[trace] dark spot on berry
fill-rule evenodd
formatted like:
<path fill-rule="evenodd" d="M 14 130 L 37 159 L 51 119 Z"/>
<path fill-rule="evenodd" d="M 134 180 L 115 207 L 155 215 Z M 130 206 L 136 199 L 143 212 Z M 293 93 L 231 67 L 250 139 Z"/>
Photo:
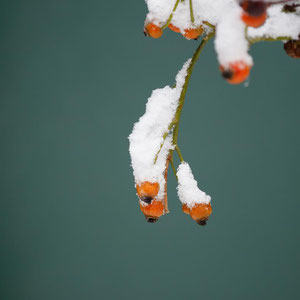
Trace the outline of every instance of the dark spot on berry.
<path fill-rule="evenodd" d="M 267 6 L 267 5 L 265 2 L 261 1 L 254 1 L 248 0 L 250 1 L 244 1 L 242 4 L 242 8 L 251 16 L 258 17 L 264 14 L 266 10 Z"/>
<path fill-rule="evenodd" d="M 140 200 L 148 204 L 150 204 L 153 199 L 152 197 L 148 196 L 144 196 L 140 198 Z"/>
<path fill-rule="evenodd" d="M 144 36 L 147 36 L 147 33 L 144 29 L 143 34 L 144 32 Z"/>
<path fill-rule="evenodd" d="M 230 70 L 226 70 L 222 72 L 222 74 L 223 78 L 228 79 L 232 79 L 233 75 L 234 75 L 232 71 Z"/>
<path fill-rule="evenodd" d="M 207 219 L 200 219 L 202 220 L 198 220 L 197 223 L 201 226 L 205 226 L 207 221 Z"/>
<path fill-rule="evenodd" d="M 158 218 L 150 217 L 146 217 L 146 221 L 149 223 L 154 223 L 158 221 Z"/>

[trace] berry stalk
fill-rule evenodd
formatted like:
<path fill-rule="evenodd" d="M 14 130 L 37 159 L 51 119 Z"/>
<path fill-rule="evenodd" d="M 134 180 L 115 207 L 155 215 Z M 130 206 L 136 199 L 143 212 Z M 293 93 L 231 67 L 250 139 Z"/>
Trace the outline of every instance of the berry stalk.
<path fill-rule="evenodd" d="M 174 120 L 171 122 L 175 125 L 173 133 L 173 145 L 175 145 L 175 149 L 181 161 L 183 161 L 183 158 L 177 144 L 178 143 L 178 139 L 179 125 L 180 120 L 183 106 L 185 101 L 185 97 L 191 75 L 192 75 L 193 69 L 199 57 L 199 56 L 207 42 L 214 36 L 214 31 L 212 31 L 212 32 L 203 38 L 200 44 L 196 50 L 193 56 L 190 64 L 187 70 L 187 75 L 185 79 L 185 82 L 183 86 L 179 100 L 179 102 L 175 115 Z"/>
<path fill-rule="evenodd" d="M 176 0 L 175 4 L 171 13 L 168 19 L 167 18 L 167 22 L 161 27 L 162 30 L 166 28 L 167 28 L 171 21 L 173 17 L 173 14 L 176 10 L 180 0 Z"/>

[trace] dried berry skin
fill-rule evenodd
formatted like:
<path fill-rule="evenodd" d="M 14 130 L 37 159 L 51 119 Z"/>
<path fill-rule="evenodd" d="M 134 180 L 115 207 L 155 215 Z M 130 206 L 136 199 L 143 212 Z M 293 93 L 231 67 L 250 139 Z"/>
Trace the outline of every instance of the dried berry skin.
<path fill-rule="evenodd" d="M 142 197 L 139 199 L 147 204 L 150 204 L 153 199 L 152 197 L 148 196 L 143 196 L 145 197 Z"/>
<path fill-rule="evenodd" d="M 300 58 L 300 40 L 290 40 L 284 44 L 284 49 L 285 51 L 290 57 L 295 58 Z"/>
<path fill-rule="evenodd" d="M 148 217 L 146 217 L 146 221 L 149 223 L 156 223 L 158 220 L 158 218 Z"/>
<path fill-rule="evenodd" d="M 292 5 L 287 4 L 283 7 L 282 11 L 286 13 L 292 13 L 296 12 L 297 8 L 299 5 L 295 4 L 290 4 Z"/>

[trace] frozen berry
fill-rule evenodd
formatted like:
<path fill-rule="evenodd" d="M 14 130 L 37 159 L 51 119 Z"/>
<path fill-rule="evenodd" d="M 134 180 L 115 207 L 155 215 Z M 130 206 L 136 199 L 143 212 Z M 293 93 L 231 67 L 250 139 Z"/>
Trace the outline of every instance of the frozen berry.
<path fill-rule="evenodd" d="M 180 29 L 172 24 L 170 24 L 169 23 L 168 28 L 177 33 L 180 33 Z"/>
<path fill-rule="evenodd" d="M 154 200 L 153 199 L 152 203 L 145 205 L 144 204 L 140 204 L 140 208 L 143 214 L 145 215 L 147 222 L 152 223 L 156 222 L 160 216 L 162 216 L 164 212 L 164 209 L 162 201 Z"/>
<path fill-rule="evenodd" d="M 261 1 L 243 1 L 241 5 L 243 9 L 243 12 L 241 17 L 244 23 L 249 26 L 254 27 L 258 27 L 264 24 L 265 21 L 267 17 L 266 8 L 267 10 L 267 5 L 265 2 Z"/>
<path fill-rule="evenodd" d="M 156 182 L 154 183 L 146 181 L 144 182 L 143 182 L 139 185 L 136 186 L 137 193 L 141 201 L 145 202 L 146 204 L 150 204 L 152 200 L 156 197 L 159 191 L 159 184 Z"/>
<path fill-rule="evenodd" d="M 183 35 L 185 38 L 190 39 L 198 39 L 199 37 L 203 32 L 204 31 L 202 26 L 197 27 L 199 28 L 189 28 L 184 30 L 185 33 Z"/>
<path fill-rule="evenodd" d="M 206 225 L 206 221 L 207 221 L 212 212 L 212 209 L 210 204 L 198 203 L 200 204 L 195 204 L 190 211 L 190 216 L 191 216 L 193 220 L 195 220 L 198 224 L 203 226 Z"/>
<path fill-rule="evenodd" d="M 149 23 L 145 26 L 144 31 L 144 33 L 149 36 L 153 38 L 160 38 L 162 36 L 163 32 L 161 28 L 153 23 Z"/>
<path fill-rule="evenodd" d="M 188 204 L 183 204 L 182 207 L 182 211 L 186 214 L 190 214 L 190 208 L 186 205 Z"/>
<path fill-rule="evenodd" d="M 300 39 L 298 40 L 291 40 L 285 43 L 284 45 L 284 49 L 285 51 L 290 57 L 295 58 L 300 58 Z"/>
<path fill-rule="evenodd" d="M 220 69 L 222 73 L 222 75 L 229 83 L 234 84 L 239 84 L 246 80 L 249 75 L 251 67 L 247 64 L 242 61 L 237 61 L 239 62 L 232 63 L 226 68 L 225 68 L 222 66 L 220 66 Z"/>

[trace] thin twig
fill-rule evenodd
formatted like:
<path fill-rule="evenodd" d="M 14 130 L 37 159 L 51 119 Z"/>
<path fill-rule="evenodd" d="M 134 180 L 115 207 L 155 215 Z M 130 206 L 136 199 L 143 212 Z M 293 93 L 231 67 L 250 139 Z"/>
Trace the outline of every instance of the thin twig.
<path fill-rule="evenodd" d="M 176 170 L 173 159 L 172 155 L 171 153 L 171 157 L 170 161 L 172 169 L 177 181 L 178 181 L 177 173 Z M 173 153 L 173 150 L 172 151 Z"/>
<path fill-rule="evenodd" d="M 190 16 L 192 24 L 194 23 L 194 18 L 193 7 L 192 0 L 189 0 L 190 10 Z"/>
<path fill-rule="evenodd" d="M 252 38 L 246 37 L 250 45 L 251 45 L 258 42 L 265 41 L 273 42 L 276 41 L 283 41 L 292 40 L 292 37 L 286 36 L 280 36 L 276 38 L 269 37 L 263 36 L 262 37 Z"/>
<path fill-rule="evenodd" d="M 215 26 L 210 23 L 207 21 L 203 21 L 203 25 L 204 24 L 211 28 L 211 29 L 215 29 Z"/>
<path fill-rule="evenodd" d="M 167 181 L 168 169 L 169 163 L 172 157 L 170 152 L 166 161 L 166 166 L 164 174 L 165 181 L 164 194 L 163 204 L 164 206 L 164 214 L 169 213 L 168 205 L 167 192 Z"/>
<path fill-rule="evenodd" d="M 173 14 L 176 10 L 179 3 L 179 0 L 176 0 L 175 4 L 171 13 L 168 19 L 167 18 L 167 22 L 160 28 L 164 29 L 168 27 L 173 17 Z"/>
<path fill-rule="evenodd" d="M 208 41 L 214 36 L 214 32 L 211 32 L 211 33 L 204 37 L 195 52 L 191 60 L 191 62 L 187 70 L 187 74 L 181 93 L 179 100 L 178 106 L 174 117 L 174 123 L 176 124 L 174 129 L 173 136 L 173 145 L 175 145 L 175 148 L 178 154 L 177 148 L 178 138 L 179 125 L 181 114 L 185 99 L 185 94 L 186 96 L 187 89 L 189 82 L 194 66 L 198 59 L 201 52 Z"/>

